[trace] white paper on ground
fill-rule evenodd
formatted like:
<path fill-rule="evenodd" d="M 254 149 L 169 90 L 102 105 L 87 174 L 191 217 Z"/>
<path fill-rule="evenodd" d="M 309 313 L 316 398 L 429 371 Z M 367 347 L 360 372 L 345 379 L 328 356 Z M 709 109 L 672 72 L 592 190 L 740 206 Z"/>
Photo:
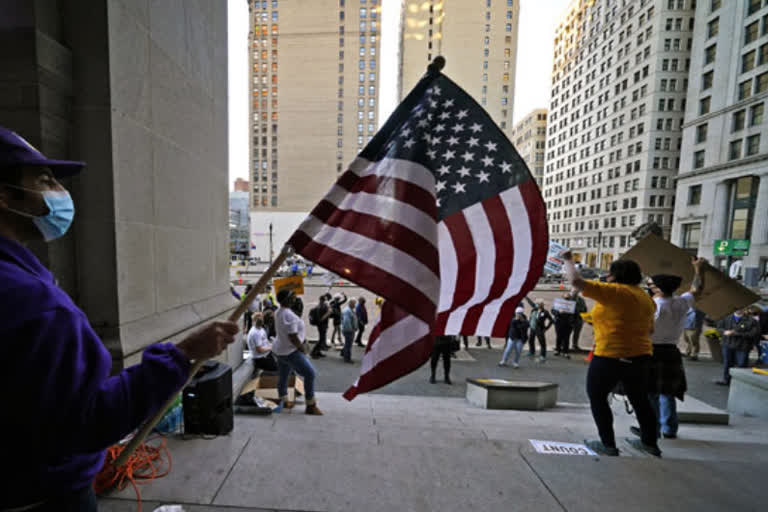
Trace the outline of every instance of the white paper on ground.
<path fill-rule="evenodd" d="M 568 455 L 581 455 L 596 456 L 597 454 L 582 444 L 568 443 L 556 441 L 537 440 L 531 439 L 530 441 L 536 451 L 543 454 Z"/>

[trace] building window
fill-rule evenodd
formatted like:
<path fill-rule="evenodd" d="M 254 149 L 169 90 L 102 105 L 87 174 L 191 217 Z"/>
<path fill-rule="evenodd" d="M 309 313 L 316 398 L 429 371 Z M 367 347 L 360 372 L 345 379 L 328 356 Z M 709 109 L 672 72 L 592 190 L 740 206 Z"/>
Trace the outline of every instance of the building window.
<path fill-rule="evenodd" d="M 697 125 L 696 132 L 696 143 L 702 143 L 706 141 L 707 135 L 707 131 L 708 127 L 707 123 L 705 123 L 698 126 Z"/>
<path fill-rule="evenodd" d="M 760 65 L 767 64 L 768 62 L 768 43 L 761 45 L 759 49 L 759 63 Z"/>
<path fill-rule="evenodd" d="M 713 44 L 705 49 L 705 58 L 704 63 L 705 65 L 714 62 L 716 55 L 716 44 Z"/>
<path fill-rule="evenodd" d="M 730 142 L 729 147 L 729 160 L 733 160 L 737 159 L 741 157 L 741 153 L 742 139 L 738 139 Z"/>
<path fill-rule="evenodd" d="M 711 97 L 705 97 L 700 100 L 699 105 L 699 115 L 704 115 L 710 112 Z"/>
<path fill-rule="evenodd" d="M 756 41 L 759 35 L 759 22 L 755 21 L 747 26 L 745 29 L 744 44 L 746 45 Z"/>
<path fill-rule="evenodd" d="M 699 151 L 694 152 L 694 169 L 698 169 L 703 167 L 704 165 L 705 157 L 705 153 L 704 149 Z"/>
<path fill-rule="evenodd" d="M 717 10 L 721 7 L 721 0 L 711 0 L 711 12 L 713 12 Z"/>
<path fill-rule="evenodd" d="M 709 38 L 714 37 L 718 34 L 719 30 L 719 18 L 715 18 L 715 19 L 709 22 L 707 26 L 707 37 Z"/>
<path fill-rule="evenodd" d="M 510 23 L 506 23 L 508 24 L 505 24 L 505 31 L 507 32 L 511 32 L 512 30 L 512 25 Z"/>
<path fill-rule="evenodd" d="M 745 118 L 746 110 L 741 110 L 734 113 L 733 115 L 732 128 L 732 132 L 736 132 L 742 130 L 745 125 Z"/>
<path fill-rule="evenodd" d="M 760 9 L 762 1 L 764 0 L 749 0 L 747 12 L 747 16 L 749 16 L 756 12 L 756 11 Z"/>
<path fill-rule="evenodd" d="M 711 88 L 713 84 L 713 71 L 709 71 L 709 72 L 703 74 L 702 77 L 702 90 L 706 90 Z"/>
<path fill-rule="evenodd" d="M 746 156 L 751 156 L 755 155 L 759 153 L 760 139 L 760 134 L 756 134 L 758 135 L 754 135 L 747 137 L 746 150 Z"/>
<path fill-rule="evenodd" d="M 764 104 L 760 102 L 760 104 L 755 105 L 750 108 L 750 126 L 755 126 L 761 124 L 763 120 Z"/>
<path fill-rule="evenodd" d="M 752 80 L 750 79 L 739 84 L 738 89 L 738 100 L 742 100 L 747 98 L 751 96 Z"/>
<path fill-rule="evenodd" d="M 763 73 L 757 76 L 756 85 L 756 93 L 758 94 L 763 92 L 768 91 L 768 73 Z"/>
<path fill-rule="evenodd" d="M 738 179 L 733 182 L 731 195 L 732 199 L 730 219 L 730 226 L 728 238 L 739 239 L 745 239 L 750 238 L 755 206 L 757 198 L 757 192 L 759 179 L 752 176 L 747 176 Z"/>
<path fill-rule="evenodd" d="M 701 227 L 701 223 L 682 224 L 682 234 L 681 247 L 693 256 L 697 256 L 700 241 Z"/>
<path fill-rule="evenodd" d="M 742 56 L 742 73 L 747 72 L 755 68 L 755 63 L 756 51 L 752 50 Z"/>

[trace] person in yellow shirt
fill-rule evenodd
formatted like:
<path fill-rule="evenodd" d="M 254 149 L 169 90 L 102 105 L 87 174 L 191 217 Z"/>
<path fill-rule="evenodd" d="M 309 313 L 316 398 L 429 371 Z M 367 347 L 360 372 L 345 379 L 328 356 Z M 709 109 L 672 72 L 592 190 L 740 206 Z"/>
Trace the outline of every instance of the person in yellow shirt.
<path fill-rule="evenodd" d="M 651 339 L 654 323 L 655 304 L 647 292 L 638 286 L 642 281 L 642 273 L 638 264 L 630 260 L 618 260 L 611 264 L 606 283 L 583 279 L 573 264 L 571 252 L 567 251 L 561 255 L 565 262 L 564 270 L 572 285 L 583 292 L 583 296 L 597 301 L 592 313 L 595 344 L 594 354 L 587 373 L 587 389 L 592 413 L 601 440 L 585 440 L 585 444 L 595 452 L 605 455 L 614 456 L 618 455 L 613 427 L 613 416 L 608 401 L 609 395 L 620 381 L 625 392 L 636 413 L 641 432 L 641 439 L 626 439 L 631 446 L 658 457 L 662 454 L 657 446 L 656 428 L 657 420 L 647 395 L 650 365 L 653 349 Z"/>

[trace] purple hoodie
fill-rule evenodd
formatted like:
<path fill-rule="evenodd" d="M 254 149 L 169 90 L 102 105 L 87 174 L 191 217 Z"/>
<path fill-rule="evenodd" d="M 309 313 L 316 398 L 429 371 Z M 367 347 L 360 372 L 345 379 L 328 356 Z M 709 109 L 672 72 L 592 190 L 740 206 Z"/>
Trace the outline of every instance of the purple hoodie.
<path fill-rule="evenodd" d="M 53 281 L 52 276 L 31 252 L 18 243 L 0 236 L 0 346 L 3 364 L 0 370 L 0 429 L 4 458 L 11 468 L 0 486 L 0 508 L 23 505 L 84 488 L 89 485 L 103 464 L 105 449 L 129 433 L 160 408 L 166 399 L 183 385 L 191 367 L 184 354 L 171 343 L 150 345 L 144 352 L 141 363 L 110 377 L 111 356 L 91 327 L 85 315 Z"/>

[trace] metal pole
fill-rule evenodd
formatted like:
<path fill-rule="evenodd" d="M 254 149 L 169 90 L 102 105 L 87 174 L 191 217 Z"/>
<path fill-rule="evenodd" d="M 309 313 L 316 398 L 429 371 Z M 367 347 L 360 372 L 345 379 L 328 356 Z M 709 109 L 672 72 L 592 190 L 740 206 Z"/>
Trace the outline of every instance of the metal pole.
<path fill-rule="evenodd" d="M 269 228 L 269 262 L 271 266 L 273 259 L 273 225 L 274 224 L 270 223 Z"/>
<path fill-rule="evenodd" d="M 596 264 L 597 268 L 602 269 L 601 252 L 602 254 L 602 232 L 598 230 L 598 245 L 597 260 Z"/>

